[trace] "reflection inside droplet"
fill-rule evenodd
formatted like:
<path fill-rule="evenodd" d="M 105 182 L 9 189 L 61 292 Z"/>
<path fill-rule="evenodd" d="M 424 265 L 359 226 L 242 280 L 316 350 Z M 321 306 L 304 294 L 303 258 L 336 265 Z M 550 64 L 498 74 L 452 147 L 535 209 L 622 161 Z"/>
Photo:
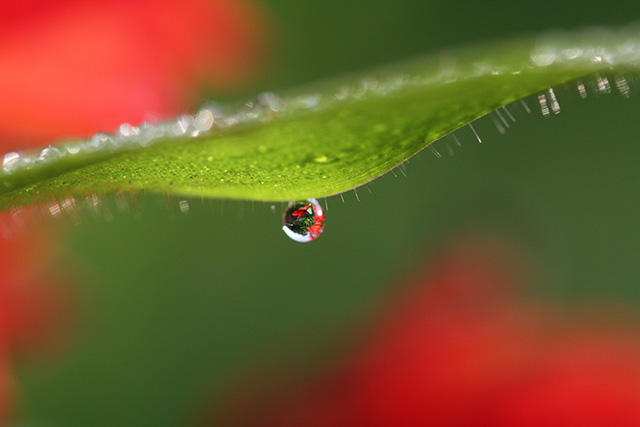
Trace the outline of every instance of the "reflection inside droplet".
<path fill-rule="evenodd" d="M 318 201 L 314 199 L 308 199 L 304 201 L 293 201 L 289 203 L 285 211 L 283 219 L 283 229 L 286 235 L 295 241 L 304 243 L 314 240 L 322 234 L 325 224 L 325 215 Z"/>

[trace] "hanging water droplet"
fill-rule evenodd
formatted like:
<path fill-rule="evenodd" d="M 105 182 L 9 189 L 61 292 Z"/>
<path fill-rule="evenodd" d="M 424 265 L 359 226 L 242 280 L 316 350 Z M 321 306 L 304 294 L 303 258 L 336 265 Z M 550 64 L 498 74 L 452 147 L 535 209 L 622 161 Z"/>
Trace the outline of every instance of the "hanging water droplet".
<path fill-rule="evenodd" d="M 304 243 L 314 240 L 322 234 L 325 224 L 325 215 L 319 203 L 316 199 L 308 199 L 303 201 L 293 201 L 289 203 L 285 211 L 283 219 L 283 229 L 286 235 L 295 241 Z"/>

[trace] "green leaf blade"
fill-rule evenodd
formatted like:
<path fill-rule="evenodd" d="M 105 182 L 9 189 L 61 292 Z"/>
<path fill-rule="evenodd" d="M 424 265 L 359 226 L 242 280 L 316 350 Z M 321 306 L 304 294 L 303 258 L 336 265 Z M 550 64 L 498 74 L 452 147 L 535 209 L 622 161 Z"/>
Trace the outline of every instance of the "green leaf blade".
<path fill-rule="evenodd" d="M 632 27 L 618 31 L 590 30 L 577 33 L 553 34 L 540 38 L 478 46 L 413 61 L 292 91 L 279 99 L 238 108 L 216 119 L 211 131 L 194 136 L 181 136 L 165 131 L 150 141 L 122 137 L 115 147 L 104 147 L 91 151 L 84 149 L 86 142 L 73 142 L 59 146 L 63 155 L 46 162 L 33 161 L 30 165 L 0 175 L 0 209 L 72 196 L 81 197 L 94 193 L 141 191 L 200 197 L 276 201 L 328 196 L 355 188 L 383 174 L 402 163 L 434 141 L 500 107 L 564 82 L 595 73 L 620 73 L 638 70 L 640 62 L 640 31 Z M 76 154 L 69 154 L 69 144 L 78 144 L 81 148 Z"/>

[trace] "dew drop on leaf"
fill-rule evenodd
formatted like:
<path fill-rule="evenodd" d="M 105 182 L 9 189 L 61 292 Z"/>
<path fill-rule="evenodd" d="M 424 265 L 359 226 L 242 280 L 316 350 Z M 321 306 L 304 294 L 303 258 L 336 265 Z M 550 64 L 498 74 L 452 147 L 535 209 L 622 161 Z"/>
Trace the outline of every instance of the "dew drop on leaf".
<path fill-rule="evenodd" d="M 322 234 L 325 224 L 325 216 L 322 208 L 316 199 L 308 199 L 301 201 L 293 201 L 289 203 L 285 211 L 283 219 L 283 230 L 288 237 L 298 242 L 306 243 L 316 239 Z"/>
<path fill-rule="evenodd" d="M 61 151 L 58 148 L 51 146 L 44 148 L 41 152 L 39 156 L 39 160 L 45 162 L 50 162 L 55 160 L 61 155 Z"/>
<path fill-rule="evenodd" d="M 5 172 L 9 172 L 13 170 L 16 166 L 18 166 L 21 158 L 20 154 L 16 152 L 10 152 L 6 154 L 5 154 L 3 158 L 3 169 Z"/>

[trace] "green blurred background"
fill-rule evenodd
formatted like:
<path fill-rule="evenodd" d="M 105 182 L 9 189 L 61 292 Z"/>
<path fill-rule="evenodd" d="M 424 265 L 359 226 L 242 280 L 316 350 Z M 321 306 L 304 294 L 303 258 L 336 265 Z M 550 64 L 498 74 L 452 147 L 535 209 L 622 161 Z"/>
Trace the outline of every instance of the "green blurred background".
<path fill-rule="evenodd" d="M 528 116 L 518 103 L 510 108 L 518 120 L 505 135 L 499 134 L 488 116 L 475 124 L 484 141 L 480 146 L 467 128 L 456 132 L 462 144 L 453 157 L 447 156 L 448 137 L 435 145 L 445 156 L 437 160 L 428 150 L 408 163 L 405 177 L 384 176 L 359 191 L 360 203 L 352 192 L 328 199 L 327 228 L 319 241 L 302 245 L 289 240 L 281 230 L 282 204 L 272 204 L 190 200 L 189 213 L 181 213 L 178 200 L 139 195 L 140 214 L 110 198 L 111 222 L 84 214 L 80 225 L 69 226 L 62 235 L 65 254 L 56 263 L 74 278 L 69 285 L 78 296 L 77 330 L 60 353 L 41 361 L 28 360 L 18 366 L 21 395 L 19 423 L 42 425 L 171 425 L 192 423 L 206 415 L 218 413 L 238 388 L 277 376 L 303 377 L 344 352 L 412 274 L 454 236 L 481 231 L 507 236 L 524 248 L 539 270 L 533 296 L 569 306 L 582 299 L 601 298 L 639 301 L 640 206 L 635 183 L 639 182 L 640 88 L 633 84 L 630 100 L 616 92 L 581 99 L 574 83 L 556 89 L 562 112 L 558 116 L 542 117 L 538 109 Z M 273 22 L 272 62 L 261 78 L 237 97 L 265 90 L 279 89 L 452 46 L 555 28 L 626 24 L 640 17 L 640 4 L 637 0 L 588 6 L 579 1 L 497 2 L 432 2 L 418 1 L 372 2 L 366 0 L 310 2 L 270 0 L 263 3 Z"/>

